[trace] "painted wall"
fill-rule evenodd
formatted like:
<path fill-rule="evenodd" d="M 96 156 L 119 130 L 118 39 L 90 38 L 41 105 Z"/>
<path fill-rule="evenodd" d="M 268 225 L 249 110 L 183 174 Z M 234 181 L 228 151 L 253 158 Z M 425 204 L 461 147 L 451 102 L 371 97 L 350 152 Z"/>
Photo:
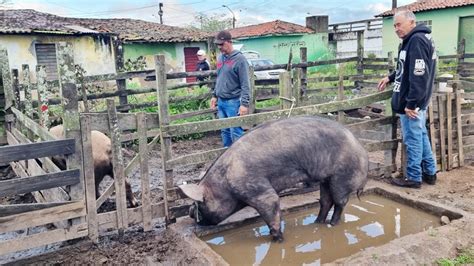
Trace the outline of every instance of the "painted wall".
<path fill-rule="evenodd" d="M 444 9 L 420 12 L 415 13 L 418 21 L 432 20 L 432 33 L 437 49 L 439 55 L 451 55 L 456 53 L 459 39 L 459 23 L 460 17 L 470 16 L 474 16 L 474 5 L 469 5 L 471 6 Z M 396 54 L 400 40 L 395 34 L 393 24 L 393 17 L 383 18 L 383 51 L 386 55 L 389 51 L 393 51 L 396 56 Z M 465 40 L 468 42 L 474 42 L 474 40 Z"/>
<path fill-rule="evenodd" d="M 357 56 L 357 32 L 353 31 L 347 32 L 335 32 L 333 35 L 334 43 L 336 43 L 336 58 L 344 58 Z M 367 56 L 373 54 L 377 57 L 383 57 L 382 46 L 382 28 L 376 29 L 364 29 L 364 55 Z"/>
<path fill-rule="evenodd" d="M 300 62 L 300 47 L 307 47 L 307 53 L 308 61 L 323 60 L 333 57 L 333 54 L 329 51 L 328 42 L 328 37 L 327 33 L 319 33 L 317 34 L 293 35 L 260 37 L 247 39 L 240 39 L 235 42 L 237 44 L 243 44 L 243 48 L 240 50 L 251 50 L 258 51 L 263 59 L 264 58 L 270 59 L 277 64 L 287 63 L 288 61 L 290 49 L 292 49 L 293 54 L 293 58 L 292 62 Z"/>
<path fill-rule="evenodd" d="M 109 37 L 89 36 L 70 36 L 48 35 L 0 35 L 0 46 L 7 48 L 10 67 L 11 69 L 15 68 L 21 70 L 21 64 L 29 64 L 30 70 L 35 70 L 37 62 L 35 48 L 35 43 L 48 43 L 69 42 L 73 44 L 74 48 L 74 60 L 76 64 L 80 64 L 86 71 L 86 75 L 95 75 L 111 73 L 115 73 L 115 68 L 113 51 L 111 42 Z"/>
<path fill-rule="evenodd" d="M 155 64 L 154 63 L 154 55 L 160 54 L 164 54 L 165 56 L 167 71 L 172 72 L 180 72 L 185 71 L 184 50 L 185 47 L 199 47 L 200 49 L 207 50 L 207 43 L 203 42 L 195 42 L 191 43 L 128 43 L 124 44 L 124 60 L 136 60 L 140 56 L 144 56 L 146 61 L 146 69 L 153 69 Z"/>

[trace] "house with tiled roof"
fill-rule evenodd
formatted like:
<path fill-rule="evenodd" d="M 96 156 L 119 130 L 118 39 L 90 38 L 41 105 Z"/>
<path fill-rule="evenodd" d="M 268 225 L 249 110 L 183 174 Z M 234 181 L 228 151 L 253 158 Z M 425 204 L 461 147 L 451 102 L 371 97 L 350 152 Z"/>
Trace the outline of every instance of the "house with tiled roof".
<path fill-rule="evenodd" d="M 96 19 L 63 17 L 28 9 L 22 10 L 0 10 L 0 45 L 7 48 L 9 55 L 10 67 L 21 69 L 21 64 L 29 64 L 31 70 L 38 64 L 46 65 L 49 79 L 57 79 L 55 44 L 59 42 L 72 42 L 74 49 L 74 61 L 85 69 L 87 75 L 96 75 L 116 72 L 116 58 L 122 57 L 125 62 L 131 62 L 143 57 L 147 68 L 154 68 L 153 55 L 161 53 L 165 55 L 168 69 L 175 71 L 185 71 L 187 65 L 194 70 L 197 50 L 202 49 L 207 49 L 209 34 L 200 31 L 176 27 L 134 19 Z"/>
<path fill-rule="evenodd" d="M 418 0 L 410 4 L 398 7 L 384 12 L 375 17 L 383 17 L 383 50 L 385 54 L 390 51 L 396 52 L 398 45 L 400 41 L 394 32 L 393 25 L 393 15 L 399 10 L 409 10 L 414 12 L 417 18 L 417 23 L 423 23 L 432 29 L 432 34 L 436 44 L 439 55 L 449 55 L 456 54 L 460 41 L 465 39 L 467 53 L 474 53 L 474 0 Z"/>
<path fill-rule="evenodd" d="M 241 50 L 250 50 L 259 52 L 261 57 L 273 60 L 276 63 L 288 63 L 290 49 L 292 50 L 293 58 L 293 62 L 299 62 L 300 47 L 306 47 L 308 60 L 312 61 L 316 60 L 320 60 L 333 56 L 328 53 L 328 19 L 326 15 L 320 17 L 308 17 L 306 26 L 296 24 L 279 20 L 253 25 L 241 27 L 229 30 L 234 38 L 236 44 L 242 45 Z"/>

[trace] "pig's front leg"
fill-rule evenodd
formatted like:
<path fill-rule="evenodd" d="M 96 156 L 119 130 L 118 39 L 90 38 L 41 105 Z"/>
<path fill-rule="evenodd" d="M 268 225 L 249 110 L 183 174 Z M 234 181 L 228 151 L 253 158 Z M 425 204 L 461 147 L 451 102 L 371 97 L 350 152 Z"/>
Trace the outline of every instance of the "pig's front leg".
<path fill-rule="evenodd" d="M 329 182 L 325 180 L 325 182 L 320 183 L 320 209 L 319 213 L 315 222 L 318 223 L 325 223 L 328 214 L 334 203 L 332 198 L 331 193 L 329 186 Z"/>
<path fill-rule="evenodd" d="M 247 203 L 250 206 L 256 209 L 266 223 L 270 229 L 270 233 L 273 241 L 283 242 L 283 235 L 281 231 L 281 213 L 279 199 L 278 195 L 274 189 L 269 189 L 261 194 L 248 200 Z"/>

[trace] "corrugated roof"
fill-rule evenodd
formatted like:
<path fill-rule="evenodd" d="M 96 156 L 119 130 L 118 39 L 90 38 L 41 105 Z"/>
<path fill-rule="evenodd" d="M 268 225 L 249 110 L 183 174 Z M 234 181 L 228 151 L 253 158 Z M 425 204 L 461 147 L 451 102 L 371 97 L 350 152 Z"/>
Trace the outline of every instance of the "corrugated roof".
<path fill-rule="evenodd" d="M 396 12 L 396 11 L 401 9 L 408 10 L 414 12 L 418 12 L 430 10 L 440 9 L 465 6 L 474 4 L 474 0 L 419 0 L 413 3 L 403 6 L 398 7 L 398 8 L 383 12 L 383 13 L 376 15 L 376 17 L 382 17 L 393 16 Z"/>
<path fill-rule="evenodd" d="M 44 32 L 60 34 L 117 34 L 121 40 L 133 42 L 178 42 L 205 41 L 208 37 L 213 36 L 208 33 L 196 30 L 182 28 L 134 19 L 101 19 L 79 18 L 71 18 L 58 16 L 29 9 L 22 9 L 18 10 L 0 10 L 0 33 L 21 33 Z"/>
<path fill-rule="evenodd" d="M 299 34 L 308 33 L 315 33 L 312 29 L 296 24 L 283 21 L 279 20 L 268 22 L 255 25 L 246 26 L 233 29 L 229 30 L 233 38 L 238 38 L 253 37 L 273 35 Z"/>

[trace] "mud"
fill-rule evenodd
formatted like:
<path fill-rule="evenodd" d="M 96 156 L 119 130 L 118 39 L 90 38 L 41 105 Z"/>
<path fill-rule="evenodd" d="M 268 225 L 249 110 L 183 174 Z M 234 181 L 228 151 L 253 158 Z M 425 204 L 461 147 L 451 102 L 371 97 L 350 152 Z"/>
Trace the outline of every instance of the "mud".
<path fill-rule="evenodd" d="M 99 244 L 95 245 L 85 239 L 75 244 L 65 242 L 61 250 L 23 260 L 16 261 L 20 264 L 119 264 L 196 265 L 210 264 L 200 252 L 195 245 L 191 244 L 173 230 L 164 230 L 162 223 L 155 221 L 156 227 L 150 232 L 144 232 L 138 227 L 127 230 L 122 238 L 114 232 L 100 238 Z M 397 246 L 396 250 L 390 249 L 384 249 L 386 245 L 369 249 L 345 259 L 341 263 L 352 262 L 366 264 L 392 264 L 397 262 L 407 264 L 432 264 L 440 257 L 454 257 L 459 250 L 474 247 L 474 241 L 471 235 L 474 230 L 472 219 L 453 222 L 450 226 L 443 226 L 436 229 L 433 233 L 419 234 L 407 236 L 391 241 Z M 423 185 L 422 190 L 395 188 L 402 193 L 414 198 L 428 200 L 463 210 L 470 214 L 474 214 L 474 184 L 471 180 L 474 176 L 474 166 L 466 167 L 438 174 L 438 181 L 435 186 Z M 218 134 L 211 134 L 206 138 L 196 141 L 181 141 L 173 144 L 173 154 L 177 155 L 206 150 L 220 147 L 220 138 Z M 153 152 L 150 163 L 152 194 L 160 187 L 161 165 L 159 158 L 159 144 Z M 178 184 L 183 181 L 197 178 L 207 165 L 186 166 L 175 171 L 175 183 Z M 309 194 L 287 197 L 282 201 L 296 203 L 306 201 L 314 201 L 316 196 Z M 139 197 L 139 179 L 131 177 L 131 181 L 135 196 Z M 387 180 L 382 179 L 377 181 L 373 180 L 369 183 L 387 186 Z M 126 158 L 134 156 L 132 151 Z M 239 219 L 246 216 L 242 215 L 233 219 Z"/>

